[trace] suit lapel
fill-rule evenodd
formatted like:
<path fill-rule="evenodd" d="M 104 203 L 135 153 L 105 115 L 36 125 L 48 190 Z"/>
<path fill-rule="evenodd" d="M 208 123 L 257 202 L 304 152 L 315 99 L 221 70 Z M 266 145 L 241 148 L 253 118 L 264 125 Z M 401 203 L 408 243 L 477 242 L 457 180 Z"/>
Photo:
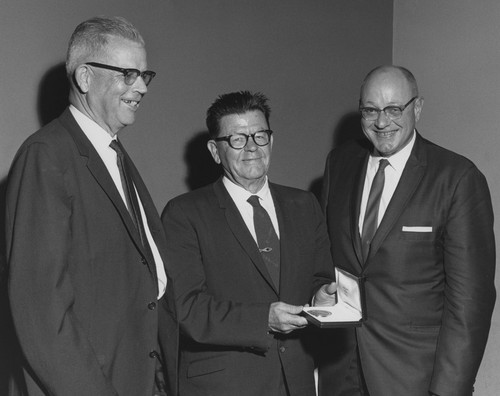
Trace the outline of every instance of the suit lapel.
<path fill-rule="evenodd" d="M 295 242 L 296 229 L 299 225 L 294 222 L 294 216 L 286 215 L 294 212 L 293 203 L 281 194 L 279 189 L 271 182 L 269 185 L 275 208 L 278 222 L 280 238 L 280 287 L 279 294 L 281 297 L 293 295 L 293 291 L 287 289 L 291 284 L 288 280 L 293 278 L 292 274 L 298 257 L 300 252 L 296 251 L 299 244 Z"/>
<path fill-rule="evenodd" d="M 400 180 L 388 206 L 385 213 L 372 241 L 369 258 L 375 255 L 383 242 L 404 210 L 410 198 L 413 196 L 425 173 L 426 167 L 426 154 L 422 144 L 420 135 L 417 134 L 415 144 L 401 176 Z"/>
<path fill-rule="evenodd" d="M 133 182 L 139 196 L 139 198 L 143 208 L 149 230 L 160 252 L 160 246 L 158 243 L 158 230 L 161 226 L 159 228 L 159 217 L 148 191 L 137 169 L 125 149 L 122 150 L 127 159 L 129 164 Z M 135 241 L 142 253 L 147 259 L 148 263 L 155 263 L 154 258 L 152 255 L 152 251 L 145 250 L 140 240 L 140 236 L 136 227 L 130 222 L 135 232 Z M 150 266 L 150 269 L 156 279 L 157 277 L 156 268 L 153 270 Z M 131 220 L 130 214 L 126 219 Z M 123 203 L 122 198 L 121 201 Z"/>
<path fill-rule="evenodd" d="M 140 238 L 139 234 L 123 201 L 107 169 L 99 155 L 78 124 L 67 108 L 59 118 L 62 124 L 68 131 L 75 142 L 80 154 L 86 161 L 86 165 L 93 177 L 107 195 L 117 210 L 137 248 L 141 251 L 144 256 L 145 253 Z M 154 275 L 157 272 L 153 271 Z"/>
<path fill-rule="evenodd" d="M 222 177 L 214 183 L 214 190 L 220 206 L 224 213 L 227 223 L 233 234 L 258 271 L 274 291 L 278 294 L 274 287 L 272 280 L 268 272 L 265 264 L 262 258 L 257 245 L 232 199 L 223 184 Z"/>
<path fill-rule="evenodd" d="M 355 171 L 353 179 L 352 189 L 350 203 L 350 220 L 351 242 L 352 240 L 354 250 L 358 260 L 358 270 L 361 271 L 363 266 L 363 260 L 361 240 L 359 229 L 359 222 L 360 210 L 367 165 L 369 154 L 367 151 L 362 151 L 353 159 L 354 163 L 352 166 Z"/>

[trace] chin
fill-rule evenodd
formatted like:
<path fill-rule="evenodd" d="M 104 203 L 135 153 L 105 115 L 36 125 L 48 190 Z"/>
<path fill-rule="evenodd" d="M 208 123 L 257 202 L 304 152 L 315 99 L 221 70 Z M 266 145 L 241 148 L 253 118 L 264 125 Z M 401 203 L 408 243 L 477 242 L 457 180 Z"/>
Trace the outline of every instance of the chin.
<path fill-rule="evenodd" d="M 133 124 L 135 121 L 135 117 L 127 117 L 121 120 L 121 122 L 122 128 Z"/>

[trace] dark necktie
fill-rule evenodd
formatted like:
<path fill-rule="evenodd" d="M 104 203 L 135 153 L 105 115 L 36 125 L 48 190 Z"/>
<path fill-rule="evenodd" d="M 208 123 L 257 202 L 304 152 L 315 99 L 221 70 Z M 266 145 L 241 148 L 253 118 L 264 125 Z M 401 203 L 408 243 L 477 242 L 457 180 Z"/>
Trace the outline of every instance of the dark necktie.
<path fill-rule="evenodd" d="M 378 215 L 381 197 L 384 186 L 385 178 L 385 167 L 389 166 L 389 162 L 386 158 L 379 161 L 379 166 L 372 183 L 368 199 L 363 225 L 362 236 L 362 244 L 363 260 L 365 263 L 369 253 L 371 242 L 374 236 L 378 226 Z"/>
<path fill-rule="evenodd" d="M 110 147 L 117 152 L 117 163 L 124 191 L 128 209 L 134 223 L 139 233 L 142 244 L 145 249 L 150 255 L 150 260 L 153 257 L 151 251 L 145 231 L 138 200 L 130 170 L 130 165 L 128 160 L 124 153 L 123 145 L 117 140 L 112 140 Z"/>
<path fill-rule="evenodd" d="M 253 213 L 254 225 L 260 252 L 273 282 L 277 290 L 279 290 L 280 264 L 280 243 L 268 213 L 261 205 L 257 195 L 253 195 L 247 200 L 253 207 Z"/>

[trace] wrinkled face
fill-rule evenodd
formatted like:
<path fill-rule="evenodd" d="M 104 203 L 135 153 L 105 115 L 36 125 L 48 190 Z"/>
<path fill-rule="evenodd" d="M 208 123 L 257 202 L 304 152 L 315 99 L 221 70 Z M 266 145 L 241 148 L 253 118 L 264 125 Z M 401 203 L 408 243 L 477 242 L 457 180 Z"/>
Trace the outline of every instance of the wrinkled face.
<path fill-rule="evenodd" d="M 126 126 L 135 123 L 135 114 L 142 98 L 147 93 L 147 88 L 141 76 L 131 85 L 125 84 L 123 74 L 119 72 L 90 66 L 86 66 L 89 70 L 89 82 L 86 100 L 90 117 L 113 136 L 121 129 Z M 147 65 L 145 48 L 138 43 L 121 38 L 114 37 L 109 40 L 105 53 L 92 61 L 122 68 L 134 68 L 142 71 L 146 70 Z"/>
<path fill-rule="evenodd" d="M 390 119 L 385 113 L 381 111 L 376 120 L 369 120 L 361 119 L 361 124 L 365 135 L 372 143 L 377 153 L 383 156 L 388 157 L 396 153 L 408 144 L 412 137 L 416 122 L 418 121 L 423 104 L 423 98 L 418 98 L 403 111 L 401 118 L 394 120 Z M 379 109 L 383 109 L 387 106 L 395 106 L 402 107 L 415 95 L 410 84 L 399 70 L 395 69 L 381 71 L 371 76 L 362 89 L 360 107 L 371 107 Z"/>
<path fill-rule="evenodd" d="M 225 176 L 238 185 L 253 193 L 257 192 L 263 186 L 270 163 L 273 139 L 271 135 L 271 140 L 269 144 L 265 146 L 257 146 L 251 137 L 249 138 L 246 146 L 241 149 L 235 149 L 229 146 L 228 142 L 209 140 L 208 147 L 215 161 L 223 166 Z M 220 121 L 220 128 L 219 137 L 228 136 L 238 133 L 248 135 L 260 131 L 269 129 L 264 114 L 260 111 L 251 111 L 243 114 L 233 114 L 222 117 Z"/>

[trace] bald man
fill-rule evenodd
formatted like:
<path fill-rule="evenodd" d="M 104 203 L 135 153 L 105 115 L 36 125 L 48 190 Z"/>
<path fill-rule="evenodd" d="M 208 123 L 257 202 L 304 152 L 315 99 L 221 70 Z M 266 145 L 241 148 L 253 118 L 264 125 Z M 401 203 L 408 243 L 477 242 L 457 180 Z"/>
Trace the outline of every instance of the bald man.
<path fill-rule="evenodd" d="M 337 330 L 326 333 L 325 356 L 320 369 L 320 395 L 423 396 L 464 396 L 472 394 L 474 381 L 485 349 L 496 295 L 494 284 L 495 262 L 495 247 L 491 198 L 485 178 L 470 160 L 425 140 L 415 129 L 425 103 L 419 93 L 415 78 L 407 69 L 395 66 L 382 66 L 370 71 L 361 87 L 359 107 L 362 127 L 368 142 L 350 142 L 332 151 L 328 157 L 325 170 L 322 201 L 327 218 L 334 263 L 364 279 L 367 320 L 356 330 Z"/>

